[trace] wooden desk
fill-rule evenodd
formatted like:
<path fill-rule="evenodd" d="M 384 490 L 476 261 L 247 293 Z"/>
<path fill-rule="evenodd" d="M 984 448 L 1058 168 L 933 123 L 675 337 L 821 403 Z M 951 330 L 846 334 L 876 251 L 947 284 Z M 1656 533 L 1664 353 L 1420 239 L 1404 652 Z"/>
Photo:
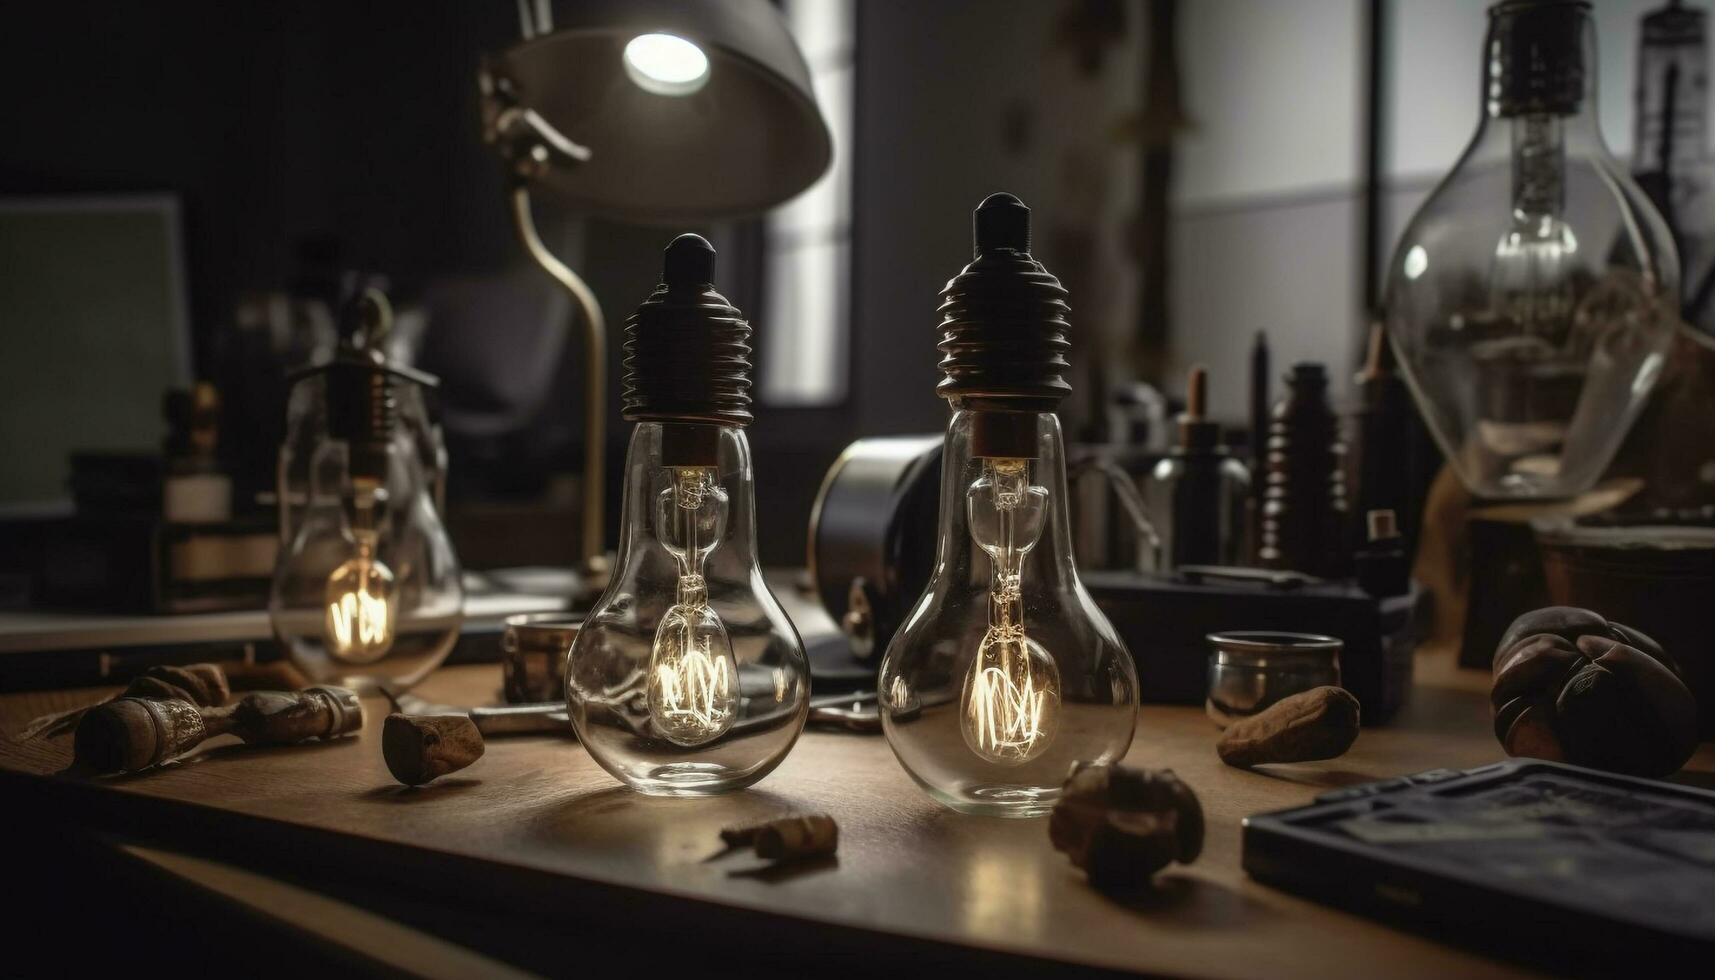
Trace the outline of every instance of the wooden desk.
<path fill-rule="evenodd" d="M 155 774 L 90 783 L 11 775 L 0 779 L 9 804 L 60 807 L 66 815 L 251 866 L 311 868 L 324 858 L 323 881 L 360 877 L 424 895 L 475 892 L 496 922 L 517 906 L 567 926 L 587 916 L 662 922 L 658 943 L 680 928 L 740 929 L 748 942 L 785 946 L 808 934 L 828 956 L 866 956 L 872 969 L 894 954 L 989 957 L 1001 953 L 1064 963 L 1161 974 L 1249 977 L 1516 975 L 1517 968 L 1264 888 L 1240 870 L 1240 820 L 1248 814 L 1301 804 L 1328 788 L 1441 767 L 1470 767 L 1497 760 L 1501 754 L 1489 731 L 1485 675 L 1456 671 L 1447 653 L 1423 655 L 1414 700 L 1394 725 L 1365 732 L 1349 755 L 1329 763 L 1276 767 L 1269 774 L 1228 769 L 1213 753 L 1215 730 L 1196 708 L 1145 706 L 1129 763 L 1175 769 L 1199 794 L 1208 818 L 1207 846 L 1199 862 L 1164 873 L 1157 897 L 1124 903 L 1097 894 L 1047 841 L 1046 820 L 1005 820 L 958 815 L 933 804 L 909 781 L 879 737 L 809 732 L 780 768 L 751 791 L 701 801 L 639 797 L 617 786 L 574 742 L 538 737 L 493 740 L 477 765 L 422 790 L 403 789 L 390 780 L 378 750 L 382 702 L 367 702 L 368 724 L 360 736 L 337 743 L 276 750 L 218 749 Z M 734 875 L 738 860 L 708 861 L 721 827 L 797 810 L 834 813 L 843 830 L 837 863 L 772 878 Z M 429 699 L 456 704 L 493 700 L 498 680 L 493 666 L 444 669 L 421 687 Z M 14 732 L 34 714 L 91 698 L 85 693 L 0 695 L 0 727 Z M 65 765 L 68 747 L 0 744 L 0 769 L 39 775 Z M 1704 745 L 1690 768 L 1715 772 L 1715 746 Z M 507 939 L 495 939 L 487 954 L 505 957 Z"/>

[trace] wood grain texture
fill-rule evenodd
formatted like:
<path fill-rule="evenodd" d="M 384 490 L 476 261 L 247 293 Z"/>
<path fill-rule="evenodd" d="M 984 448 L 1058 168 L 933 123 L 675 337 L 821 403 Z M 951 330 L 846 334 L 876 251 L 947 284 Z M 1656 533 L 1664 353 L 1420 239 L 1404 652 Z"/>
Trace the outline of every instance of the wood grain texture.
<path fill-rule="evenodd" d="M 808 732 L 778 770 L 751 790 L 715 799 L 643 798 L 620 787 L 573 741 L 547 737 L 494 739 L 482 761 L 422 789 L 397 786 L 381 756 L 382 701 L 366 702 L 369 724 L 355 739 L 278 749 L 219 748 L 148 775 L 106 780 L 76 788 L 101 795 L 115 812 L 132 793 L 384 842 L 657 897 L 647 901 L 693 902 L 1044 959 L 1153 973 L 1247 977 L 1516 975 L 1516 968 L 1279 893 L 1249 881 L 1240 868 L 1240 819 L 1249 814 L 1297 805 L 1330 788 L 1441 767 L 1464 768 L 1495 761 L 1502 755 L 1490 733 L 1486 673 L 1456 672 L 1446 652 L 1420 657 L 1418 688 L 1396 725 L 1365 730 L 1351 751 L 1336 760 L 1243 771 L 1222 764 L 1213 749 L 1218 733 L 1197 708 L 1145 706 L 1128 764 L 1174 769 L 1198 794 L 1208 820 L 1206 850 L 1195 864 L 1163 873 L 1158 895 L 1125 903 L 1102 896 L 1049 844 L 1045 819 L 1005 820 L 959 815 L 935 805 L 912 784 L 880 738 Z M 719 829 L 793 813 L 830 812 L 841 824 L 838 859 L 824 867 L 780 878 L 733 875 L 723 862 L 704 860 L 720 847 Z M 419 693 L 438 703 L 488 703 L 497 698 L 497 667 L 446 668 L 426 681 Z M 17 732 L 35 713 L 72 707 L 103 693 L 0 695 L 0 729 Z M 0 767 L 23 773 L 54 773 L 69 760 L 69 743 L 0 744 Z M 1706 783 L 1715 771 L 1715 747 L 1704 745 L 1691 763 L 1692 778 Z M 24 781 L 47 795 L 67 780 Z"/>

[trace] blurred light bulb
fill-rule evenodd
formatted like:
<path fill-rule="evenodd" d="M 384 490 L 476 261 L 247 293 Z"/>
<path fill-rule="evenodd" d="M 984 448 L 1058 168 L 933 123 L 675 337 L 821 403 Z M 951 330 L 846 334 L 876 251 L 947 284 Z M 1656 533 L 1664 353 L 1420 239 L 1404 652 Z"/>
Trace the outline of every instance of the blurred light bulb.
<path fill-rule="evenodd" d="M 1671 231 L 1638 185 L 1616 162 L 1601 136 L 1595 29 L 1588 3 L 1495 1 L 1489 8 L 1481 116 L 1469 145 L 1408 222 L 1390 263 L 1385 300 L 1387 328 L 1397 362 L 1448 465 L 1475 497 L 1501 499 L 1567 499 L 1586 491 L 1603 477 L 1638 413 L 1676 333 L 1679 267 Z"/>
<path fill-rule="evenodd" d="M 627 74 L 638 86 L 651 93 L 667 96 L 686 96 L 700 90 L 708 81 L 710 65 L 707 56 L 696 44 L 678 36 L 661 33 L 650 33 L 635 37 L 625 46 L 623 60 Z"/>
<path fill-rule="evenodd" d="M 973 540 L 991 557 L 989 624 L 965 681 L 961 702 L 962 729 L 966 743 L 978 755 L 997 764 L 1018 765 L 1035 758 L 1048 748 L 1058 723 L 1061 681 L 1052 656 L 1025 633 L 1021 587 L 1022 561 L 1040 537 L 1047 510 L 1048 490 L 1030 484 L 1027 460 L 1002 458 L 985 460 L 983 472 L 967 491 L 968 522 Z"/>
<path fill-rule="evenodd" d="M 671 485 L 660 493 L 655 511 L 660 539 L 679 564 L 676 600 L 659 624 L 651 651 L 646 697 L 653 726 L 662 737 L 682 746 L 698 746 L 722 736 L 732 725 L 739 707 L 738 673 L 728 633 L 719 616 L 708 606 L 703 564 L 722 536 L 729 502 L 711 467 L 672 467 Z"/>

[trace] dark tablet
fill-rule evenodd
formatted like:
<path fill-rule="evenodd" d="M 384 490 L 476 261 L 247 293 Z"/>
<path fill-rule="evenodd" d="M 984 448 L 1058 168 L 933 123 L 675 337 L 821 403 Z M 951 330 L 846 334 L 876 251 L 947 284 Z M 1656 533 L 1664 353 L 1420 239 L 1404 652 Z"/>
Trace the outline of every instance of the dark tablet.
<path fill-rule="evenodd" d="M 1305 807 L 1250 817 L 1243 824 L 1243 867 L 1263 883 L 1455 941 L 1576 971 L 1673 962 L 1663 957 L 1715 956 L 1715 792 L 1535 760 L 1516 760 L 1462 772 L 1441 770 L 1329 792 Z"/>

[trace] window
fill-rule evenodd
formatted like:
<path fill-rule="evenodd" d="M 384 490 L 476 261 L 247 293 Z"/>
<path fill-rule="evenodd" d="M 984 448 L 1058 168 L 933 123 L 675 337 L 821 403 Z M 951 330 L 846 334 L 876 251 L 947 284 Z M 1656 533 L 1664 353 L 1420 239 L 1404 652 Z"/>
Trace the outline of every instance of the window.
<path fill-rule="evenodd" d="M 847 395 L 850 304 L 852 149 L 854 76 L 855 0 L 784 0 L 783 9 L 809 65 L 812 85 L 832 135 L 833 159 L 830 169 L 815 185 L 765 219 L 763 308 L 768 337 L 762 347 L 761 398 L 771 405 L 809 407 L 839 404 Z"/>

